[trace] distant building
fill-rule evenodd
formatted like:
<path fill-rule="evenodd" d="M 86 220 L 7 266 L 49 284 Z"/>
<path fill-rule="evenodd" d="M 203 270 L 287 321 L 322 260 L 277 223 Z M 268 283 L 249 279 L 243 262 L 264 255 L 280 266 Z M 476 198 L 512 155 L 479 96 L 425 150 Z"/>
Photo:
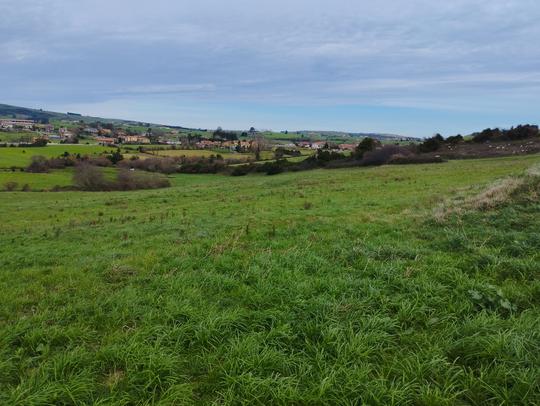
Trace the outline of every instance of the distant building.
<path fill-rule="evenodd" d="M 150 143 L 150 139 L 144 136 L 136 135 L 121 135 L 117 137 L 120 143 L 129 144 L 148 144 Z"/>
<path fill-rule="evenodd" d="M 97 135 L 99 132 L 99 130 L 95 128 L 89 127 L 85 127 L 83 131 L 86 133 L 93 135 Z"/>
<path fill-rule="evenodd" d="M 35 124 L 34 127 L 35 128 L 38 130 L 40 130 L 44 131 L 48 133 L 52 133 L 54 130 L 54 126 L 50 124 Z"/>
<path fill-rule="evenodd" d="M 310 146 L 311 149 L 321 149 L 325 147 L 323 146 L 327 145 L 327 143 L 326 141 L 319 141 L 315 142 L 312 142 Z"/>
<path fill-rule="evenodd" d="M 20 119 L 0 119 L 0 128 L 8 129 L 19 128 L 28 129 L 32 129 L 33 127 L 36 123 L 34 120 Z"/>
<path fill-rule="evenodd" d="M 104 145 L 113 145 L 116 143 L 116 139 L 108 137 L 97 137 L 96 140 L 99 144 Z"/>
<path fill-rule="evenodd" d="M 358 144 L 341 144 L 337 147 L 341 150 L 346 151 L 354 151 L 356 149 L 357 145 Z"/>
<path fill-rule="evenodd" d="M 102 128 L 98 130 L 98 134 L 101 136 L 111 135 L 112 134 L 112 130 L 103 128 Z"/>
<path fill-rule="evenodd" d="M 73 137 L 73 133 L 68 129 L 63 127 L 59 129 L 59 134 L 61 139 L 69 139 Z"/>

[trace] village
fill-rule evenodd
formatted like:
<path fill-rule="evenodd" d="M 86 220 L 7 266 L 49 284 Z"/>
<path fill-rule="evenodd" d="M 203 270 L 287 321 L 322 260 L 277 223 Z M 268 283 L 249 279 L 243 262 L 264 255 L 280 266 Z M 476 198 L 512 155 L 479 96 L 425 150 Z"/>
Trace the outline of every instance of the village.
<path fill-rule="evenodd" d="M 206 150 L 222 150 L 241 153 L 275 149 L 300 150 L 318 150 L 323 148 L 338 151 L 354 151 L 358 143 L 344 143 L 322 140 L 292 140 L 285 142 L 281 140 L 268 140 L 263 135 L 252 128 L 249 132 L 225 132 L 219 129 L 206 135 L 186 133 L 180 133 L 177 129 L 163 127 L 158 131 L 147 128 L 144 132 L 136 131 L 131 127 L 97 123 L 84 124 L 76 121 L 70 121 L 64 120 L 55 124 L 43 123 L 29 119 L 8 118 L 0 120 L 0 132 L 21 133 L 19 138 L 9 143 L 12 145 L 37 143 L 64 144 L 90 143 L 105 146 L 133 145 L 144 146 L 149 144 L 168 146 L 172 148 Z"/>

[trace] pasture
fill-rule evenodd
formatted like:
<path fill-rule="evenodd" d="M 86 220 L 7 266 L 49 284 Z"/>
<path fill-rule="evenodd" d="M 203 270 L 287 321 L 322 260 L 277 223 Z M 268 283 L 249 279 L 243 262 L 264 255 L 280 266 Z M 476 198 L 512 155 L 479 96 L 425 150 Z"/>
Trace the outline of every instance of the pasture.
<path fill-rule="evenodd" d="M 26 167 L 30 162 L 33 155 L 41 155 L 50 158 L 58 157 L 65 152 L 72 154 L 89 155 L 97 155 L 114 151 L 116 148 L 96 145 L 76 144 L 52 144 L 42 147 L 4 147 L 0 148 L 0 168 L 9 168 L 13 166 L 20 167 Z"/>
<path fill-rule="evenodd" d="M 521 201 L 485 211 L 471 211 L 436 222 L 433 210 L 456 196 L 474 196 L 499 179 L 521 173 L 540 162 L 539 155 L 449 162 L 442 164 L 395 166 L 287 173 L 275 176 L 172 175 L 170 189 L 124 192 L 0 193 L 0 290 L 0 403 L 12 405 L 43 404 L 368 404 L 373 405 L 540 404 L 540 309 L 539 254 L 540 204 L 536 201 Z"/>

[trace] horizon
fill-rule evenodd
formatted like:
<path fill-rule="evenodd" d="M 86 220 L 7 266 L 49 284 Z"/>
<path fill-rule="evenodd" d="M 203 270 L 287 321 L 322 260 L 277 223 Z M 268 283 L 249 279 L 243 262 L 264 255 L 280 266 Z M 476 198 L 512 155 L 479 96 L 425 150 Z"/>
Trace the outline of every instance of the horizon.
<path fill-rule="evenodd" d="M 287 131 L 311 130 L 393 134 L 423 138 L 439 132 L 445 136 L 470 133 L 489 127 L 508 128 L 519 124 L 540 122 L 534 96 L 540 85 L 540 51 L 527 45 L 540 39 L 540 4 L 533 1 L 460 1 L 442 5 L 420 0 L 405 3 L 389 0 L 373 5 L 363 0 L 354 4 L 341 0 L 331 6 L 322 1 L 270 2 L 252 3 L 242 0 L 223 3 L 212 0 L 203 0 L 186 6 L 167 0 L 134 6 L 127 1 L 82 0 L 73 10 L 65 0 L 20 1 L 15 5 L 0 4 L 0 76 L 10 79 L 3 83 L 1 102 L 19 106 L 186 127 L 239 129 L 251 127 Z"/>

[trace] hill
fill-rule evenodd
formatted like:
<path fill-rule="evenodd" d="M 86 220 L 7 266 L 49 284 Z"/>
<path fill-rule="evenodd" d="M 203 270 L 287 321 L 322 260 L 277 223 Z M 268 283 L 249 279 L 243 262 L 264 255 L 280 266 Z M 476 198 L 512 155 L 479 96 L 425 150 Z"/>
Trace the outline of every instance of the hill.
<path fill-rule="evenodd" d="M 313 136 L 317 136 L 333 138 L 365 138 L 369 137 L 381 141 L 414 141 L 412 142 L 420 141 L 420 138 L 403 136 L 395 134 L 373 133 L 359 133 L 351 132 L 329 131 L 304 130 L 299 132 L 301 134 L 308 138 Z"/>
<path fill-rule="evenodd" d="M 48 122 L 52 120 L 79 122 L 82 121 L 86 123 L 97 122 L 108 123 L 127 126 L 164 127 L 174 129 L 192 131 L 207 131 L 205 130 L 172 125 L 166 125 L 128 120 L 87 116 L 77 113 L 68 112 L 62 113 L 22 107 L 0 104 L 0 118 L 22 118 L 35 120 L 39 122 Z M 305 130 L 295 132 L 290 134 L 296 134 L 295 138 L 325 138 L 338 139 L 342 138 L 347 139 L 369 137 L 383 141 L 398 141 L 402 140 L 411 141 L 420 141 L 417 138 L 407 137 L 391 134 L 367 133 L 354 133 L 334 131 L 321 131 Z M 292 137 L 285 137 L 283 134 L 268 132 L 269 138 L 279 138 L 288 139 Z M 241 130 L 233 130 L 239 133 L 244 132 Z"/>
<path fill-rule="evenodd" d="M 164 127 L 187 130 L 196 130 L 190 128 L 178 126 L 166 126 L 159 124 L 112 118 L 107 118 L 87 116 L 77 113 L 70 112 L 62 113 L 30 108 L 14 106 L 4 104 L 0 104 L 0 118 L 18 118 L 29 119 L 41 122 L 48 122 L 52 120 L 79 122 L 89 123 L 98 121 L 102 123 L 108 123 L 116 125 L 153 127 Z"/>

